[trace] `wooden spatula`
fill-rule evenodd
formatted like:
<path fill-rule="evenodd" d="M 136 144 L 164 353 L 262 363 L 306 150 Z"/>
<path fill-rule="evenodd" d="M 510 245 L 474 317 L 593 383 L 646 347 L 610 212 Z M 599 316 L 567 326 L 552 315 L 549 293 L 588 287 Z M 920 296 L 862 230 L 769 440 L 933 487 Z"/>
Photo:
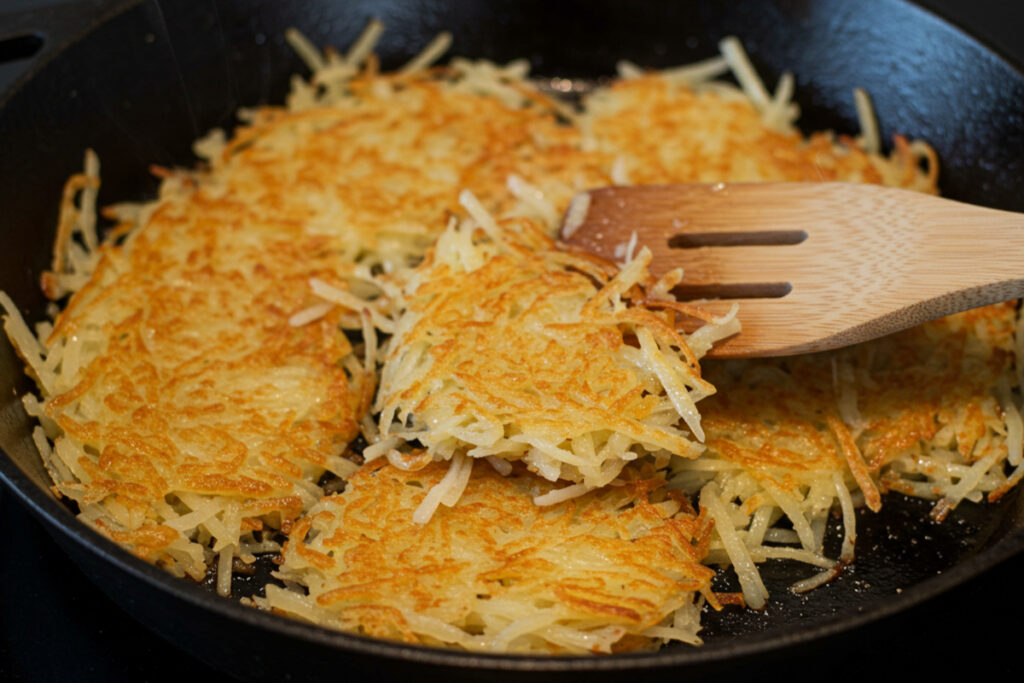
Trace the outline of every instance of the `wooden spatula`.
<path fill-rule="evenodd" d="M 721 183 L 713 185 L 689 184 L 601 188 L 578 195 L 567 212 L 560 234 L 563 240 L 611 260 L 623 261 L 634 232 L 637 251 L 642 245 L 652 250 L 651 272 L 657 276 L 679 266 L 685 269 L 679 299 L 707 299 L 704 308 L 722 314 L 737 300 L 742 332 L 716 345 L 709 357 L 778 356 L 825 350 L 857 343 L 963 310 L 1024 296 L 1024 214 L 988 209 L 918 193 L 879 186 L 841 183 Z"/>

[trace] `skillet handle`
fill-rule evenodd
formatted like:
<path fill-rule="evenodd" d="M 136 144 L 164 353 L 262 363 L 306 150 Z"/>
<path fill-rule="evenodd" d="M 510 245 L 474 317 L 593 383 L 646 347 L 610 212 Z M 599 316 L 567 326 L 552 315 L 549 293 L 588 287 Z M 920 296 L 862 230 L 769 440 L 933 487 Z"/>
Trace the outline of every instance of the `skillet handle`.
<path fill-rule="evenodd" d="M 7 92 L 68 44 L 114 12 L 120 12 L 128 2 L 112 4 L 99 0 L 34 0 L 32 8 L 10 11 L 0 8 L 0 101 L 4 100 Z"/>

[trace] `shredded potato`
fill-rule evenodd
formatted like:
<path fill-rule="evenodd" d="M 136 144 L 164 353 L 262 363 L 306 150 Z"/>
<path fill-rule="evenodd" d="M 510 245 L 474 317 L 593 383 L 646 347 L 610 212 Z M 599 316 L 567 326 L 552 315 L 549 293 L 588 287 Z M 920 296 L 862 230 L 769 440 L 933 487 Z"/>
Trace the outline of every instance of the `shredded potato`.
<path fill-rule="evenodd" d="M 156 200 L 105 208 L 114 226 L 101 240 L 96 211 L 100 161 L 91 153 L 64 189 L 51 269 L 43 275 L 43 290 L 64 309 L 31 329 L 4 294 L 4 327 L 39 389 L 22 402 L 39 424 L 32 436 L 58 493 L 77 503 L 81 519 L 147 560 L 198 581 L 215 572 L 218 593 L 229 594 L 233 563 L 280 551 L 279 579 L 254 604 L 323 625 L 416 643 L 511 652 L 615 652 L 677 641 L 698 644 L 700 606 L 742 602 L 756 609 L 771 599 L 756 565 L 776 558 L 804 562 L 811 572 L 793 590 L 820 587 L 855 559 L 854 506 L 878 510 L 890 491 L 936 500 L 932 517 L 940 521 L 963 501 L 995 500 L 1024 478 L 1024 423 L 1020 411 L 1024 328 L 1012 303 L 972 311 L 850 349 L 803 358 L 697 364 L 714 342 L 738 331 L 743 308 L 717 320 L 671 296 L 683 273 L 651 281 L 646 250 L 623 244 L 620 264 L 605 263 L 559 246 L 551 237 L 577 191 L 608 184 L 777 180 L 874 182 L 936 194 L 938 163 L 929 145 L 897 136 L 886 155 L 867 93 L 853 95 L 862 128 L 859 138 L 797 131 L 793 76 L 785 73 L 773 89 L 759 78 L 736 38 L 723 40 L 719 57 L 658 73 L 620 62 L 620 78 L 592 91 L 578 108 L 539 93 L 523 60 L 504 65 L 458 58 L 432 67 L 451 39 L 443 34 L 400 70 L 382 74 L 372 50 L 384 27 L 373 21 L 346 54 L 320 50 L 294 30 L 285 36 L 312 72 L 294 79 L 285 106 L 241 110 L 235 132 L 213 131 L 193 147 L 205 163 L 195 171 L 151 169 L 162 181 Z M 732 567 L 743 589 L 742 600 L 709 591 L 710 570 L 699 563 Z M 827 519 L 837 510 L 844 524 L 839 558 L 824 556 Z M 688 336 L 674 330 L 684 315 L 706 323 Z M 331 476 L 344 493 L 326 496 L 321 483 Z M 357 455 L 348 446 L 360 433 L 367 446 Z"/>
<path fill-rule="evenodd" d="M 674 310 L 651 307 L 645 300 L 656 283 L 645 271 L 651 252 L 644 250 L 621 270 L 586 255 L 561 249 L 528 219 L 495 223 L 488 215 L 451 225 L 410 280 L 410 291 L 383 368 L 378 403 L 381 436 L 422 444 L 434 459 L 446 460 L 458 455 L 522 460 L 548 481 L 566 480 L 596 489 L 614 480 L 627 462 L 652 453 L 665 463 L 671 455 L 696 457 L 702 450 L 689 434 L 702 434 L 695 403 L 715 390 L 701 378 L 697 358 L 674 327 Z M 425 508 L 418 519 L 426 522 L 431 512 Z"/>
<path fill-rule="evenodd" d="M 505 477 L 488 468 L 476 471 L 456 507 L 439 510 L 427 527 L 413 522 L 412 515 L 423 497 L 447 474 L 445 466 L 436 462 L 416 471 L 403 471 L 381 460 L 365 466 L 350 478 L 345 493 L 324 498 L 292 531 L 284 549 L 281 577 L 309 588 L 306 596 L 272 586 L 258 603 L 316 623 L 414 643 L 455 646 L 469 650 L 528 653 L 594 653 L 650 648 L 670 639 L 699 644 L 698 595 L 708 595 L 712 571 L 700 563 L 712 530 L 707 516 L 697 516 L 683 496 L 667 490 L 650 465 L 627 467 L 619 485 L 551 506 L 537 507 L 534 495 L 553 487 L 520 469 Z"/>
<path fill-rule="evenodd" d="M 122 244 L 106 243 L 79 267 L 74 258 L 56 259 L 50 281 L 64 285 L 91 265 L 90 276 L 36 346 L 26 340 L 25 330 L 13 335 L 40 360 L 30 363 L 43 395 L 33 404 L 47 438 L 53 441 L 51 462 L 59 492 L 78 503 L 83 518 L 142 557 L 200 580 L 210 564 L 226 548 L 251 559 L 252 532 L 295 518 L 321 495 L 315 482 L 326 469 L 346 476 L 354 466 L 339 456 L 357 432 L 361 407 L 370 402 L 376 378 L 363 372 L 339 326 L 343 311 L 339 307 L 301 328 L 288 323 L 290 315 L 312 298 L 307 285 L 311 276 L 334 277 L 335 267 L 328 240 L 245 204 L 231 194 L 208 189 L 203 179 L 172 173 L 163 183 L 160 200 L 141 209 L 141 219 Z"/>
<path fill-rule="evenodd" d="M 1009 410 L 1002 408 L 997 388 L 1010 380 L 1015 306 L 1011 302 L 967 312 L 869 343 L 834 352 L 776 360 L 769 359 L 707 364 L 707 375 L 720 392 L 702 404 L 707 448 L 698 461 L 674 460 L 673 484 L 690 493 L 712 486 L 724 508 L 716 523 L 729 520 L 745 544 L 744 552 L 757 559 L 771 557 L 779 551 L 766 519 L 786 521 L 808 563 L 829 566 L 820 559 L 827 515 L 848 493 L 875 512 L 883 506 L 882 492 L 893 491 L 938 501 L 932 515 L 939 520 L 968 495 L 998 497 L 1012 484 L 1004 469 L 1011 446 L 1008 426 L 1016 409 L 1004 394 Z M 708 561 L 737 562 L 724 537 L 713 542 Z M 852 505 L 841 507 L 846 534 L 855 535 Z M 853 546 L 843 549 L 842 563 L 853 561 Z M 835 479 L 845 483 L 837 492 Z"/>

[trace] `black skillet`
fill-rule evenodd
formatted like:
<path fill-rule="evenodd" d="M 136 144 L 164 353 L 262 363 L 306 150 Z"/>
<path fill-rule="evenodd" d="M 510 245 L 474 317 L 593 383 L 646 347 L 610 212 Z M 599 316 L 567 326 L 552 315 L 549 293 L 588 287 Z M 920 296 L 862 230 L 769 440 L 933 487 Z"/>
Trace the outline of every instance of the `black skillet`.
<path fill-rule="evenodd" d="M 103 162 L 103 202 L 144 196 L 155 188 L 144 172 L 149 164 L 190 164 L 189 141 L 211 127 L 229 125 L 236 106 L 281 101 L 288 75 L 302 67 L 281 41 L 284 28 L 295 25 L 319 44 L 348 45 L 372 14 L 390 26 L 379 49 L 386 65 L 399 63 L 442 29 L 457 36 L 452 52 L 502 61 L 526 55 L 538 74 L 593 79 L 608 74 L 619 57 L 656 67 L 709 57 L 719 36 L 740 35 L 765 79 L 772 84 L 784 68 L 796 72 L 804 127 L 856 131 L 850 87 L 863 86 L 873 94 L 885 134 L 900 132 L 932 141 L 944 162 L 943 191 L 956 199 L 1024 211 L 1024 76 L 964 34 L 917 8 L 896 1 L 788 0 L 709 3 L 371 2 L 208 2 L 84 2 L 49 12 L 30 13 L 0 29 L 5 48 L 35 59 L 32 68 L 0 104 L 0 227 L 7 247 L 0 254 L 0 283 L 32 318 L 41 316 L 44 303 L 35 284 L 47 262 L 60 183 L 80 166 L 83 147 L 95 147 Z M 860 514 L 857 565 L 831 585 L 798 599 L 783 587 L 807 571 L 779 562 L 764 567 L 775 600 L 764 614 L 734 610 L 706 616 L 705 648 L 670 647 L 653 654 L 586 659 L 488 657 L 402 646 L 333 633 L 255 612 L 155 570 L 84 528 L 48 493 L 15 393 L 30 388 L 7 344 L 0 345 L 0 445 L 0 475 L 10 491 L 36 515 L 78 566 L 125 610 L 164 637 L 213 666 L 246 678 L 364 675 L 513 678 L 653 676 L 676 679 L 713 676 L 720 672 L 767 672 L 785 660 L 812 658 L 815 647 L 846 654 L 841 641 L 872 629 L 896 637 L 901 622 L 883 618 L 927 600 L 941 604 L 944 592 L 1024 549 L 1024 501 L 1014 494 L 994 506 L 963 506 L 943 526 L 928 523 L 925 504 L 892 498 L 881 515 Z M 977 636 L 995 620 L 975 621 L 961 609 L 935 630 L 936 643 L 964 642 L 964 626 Z M 989 574 L 1005 579 L 1020 557 Z M 816 673 L 842 679 L 841 668 Z M 1021 607 L 1024 601 L 1007 595 L 1006 602 Z"/>

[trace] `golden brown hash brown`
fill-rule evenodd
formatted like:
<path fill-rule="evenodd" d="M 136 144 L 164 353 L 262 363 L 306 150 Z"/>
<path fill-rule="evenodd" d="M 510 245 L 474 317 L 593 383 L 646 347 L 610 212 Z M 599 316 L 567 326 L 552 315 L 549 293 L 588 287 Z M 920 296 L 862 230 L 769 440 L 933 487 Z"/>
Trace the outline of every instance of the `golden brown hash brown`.
<path fill-rule="evenodd" d="M 705 363 L 706 375 L 720 391 L 701 405 L 707 440 L 705 453 L 696 461 L 675 460 L 672 484 L 691 492 L 713 486 L 724 507 L 715 524 L 732 526 L 754 563 L 776 556 L 800 559 L 827 570 L 807 584 L 809 589 L 854 559 L 852 504 L 843 514 L 847 537 L 838 564 L 821 555 L 826 522 L 837 501 L 861 502 L 878 512 L 887 490 L 936 501 L 931 517 L 941 521 L 961 500 L 997 499 L 1016 483 L 1017 475 L 1008 476 L 1006 465 L 1020 468 L 1020 435 L 1011 433 L 1021 419 L 1010 398 L 1016 305 L 1012 302 L 960 313 L 869 343 L 832 352 L 787 358 Z M 736 549 L 729 553 L 717 532 L 707 560 L 736 563 Z M 752 603 L 767 595 L 748 572 L 747 600 Z M 787 519 L 789 528 L 774 529 L 779 517 Z M 792 551 L 778 544 L 794 544 Z"/>
<path fill-rule="evenodd" d="M 378 74 L 371 69 L 350 81 L 345 95 L 295 111 L 266 106 L 253 112 L 251 124 L 243 127 L 212 160 L 216 179 L 228 192 L 283 219 L 298 221 L 313 231 L 346 234 L 345 260 L 401 266 L 415 264 L 444 227 L 449 213 L 460 212 L 458 193 L 467 188 L 492 212 L 501 213 L 512 208 L 514 199 L 506 189 L 508 176 L 517 174 L 536 183 L 559 204 L 566 204 L 578 188 L 608 183 L 608 176 L 600 171 L 604 157 L 580 150 L 578 131 L 559 123 L 554 112 L 532 88 L 517 86 L 523 93 L 511 107 L 498 98 L 461 87 L 465 80 L 448 68 L 408 75 Z"/>
<path fill-rule="evenodd" d="M 789 494 L 797 495 L 807 476 L 819 476 L 822 472 L 850 470 L 871 509 L 880 508 L 880 494 L 889 489 L 923 496 L 941 498 L 944 492 L 937 485 L 924 482 L 922 475 L 939 463 L 932 459 L 956 452 L 966 467 L 995 451 L 1006 455 L 1004 412 L 992 390 L 1011 368 L 1016 305 L 1011 302 L 973 310 L 938 320 L 891 336 L 839 351 L 784 359 L 708 364 L 708 373 L 723 391 L 702 405 L 709 457 L 726 459 Z"/>
<path fill-rule="evenodd" d="M 59 481 L 58 488 L 81 504 L 103 503 L 105 511 L 92 521 L 143 557 L 163 560 L 163 549 L 187 529 L 162 524 L 178 516 L 162 508 L 185 505 L 185 495 L 219 496 L 236 509 L 222 523 L 240 525 L 242 532 L 261 528 L 260 517 L 291 519 L 302 513 L 309 486 L 358 432 L 357 421 L 372 395 L 374 381 L 351 371 L 351 347 L 339 328 L 340 310 L 302 328 L 289 325 L 289 317 L 309 299 L 309 278 L 333 276 L 335 260 L 329 236 L 308 234 L 297 224 L 272 218 L 255 206 L 228 196 L 214 197 L 185 180 L 181 193 L 154 206 L 143 228 L 131 234 L 123 246 L 107 245 L 91 281 L 76 293 L 56 321 L 49 346 L 64 349 L 55 390 L 45 403 L 45 415 L 62 430 L 56 447 L 82 449 L 68 464 L 77 481 Z M 188 572 L 202 577 L 205 564 L 186 563 Z"/>
<path fill-rule="evenodd" d="M 283 578 L 307 585 L 309 596 L 292 593 L 276 605 L 293 614 L 339 628 L 415 643 L 452 645 L 475 650 L 561 652 L 609 651 L 653 646 L 667 637 L 695 638 L 695 632 L 671 629 L 674 612 L 692 610 L 696 594 L 708 594 L 712 571 L 700 563 L 708 543 L 710 525 L 705 517 L 696 515 L 683 495 L 664 489 L 664 480 L 649 467 L 630 466 L 622 475 L 626 482 L 557 505 L 539 508 L 532 498 L 554 487 L 519 469 L 505 478 L 486 466 L 478 468 L 457 506 L 440 509 L 426 526 L 411 521 L 426 492 L 438 483 L 447 469 L 444 463 L 431 463 L 417 471 L 404 471 L 379 460 L 363 467 L 349 479 L 345 493 L 326 497 L 291 529 L 284 551 Z"/>
<path fill-rule="evenodd" d="M 598 152 L 621 159 L 623 176 L 617 183 L 650 184 L 681 182 L 830 181 L 878 183 L 935 193 L 938 164 L 933 151 L 926 145 L 895 136 L 893 150 L 888 158 L 870 152 L 850 138 L 819 131 L 805 138 L 795 127 L 766 126 L 752 102 L 738 92 L 715 89 L 696 91 L 653 73 L 636 78 L 619 80 L 589 96 L 581 124 Z M 918 162 L 927 160 L 927 173 L 922 173 Z"/>
<path fill-rule="evenodd" d="M 623 270 L 588 255 L 560 248 L 530 220 L 506 220 L 491 237 L 471 224 L 444 233 L 411 280 L 411 290 L 385 362 L 378 399 L 382 434 L 420 442 L 435 459 L 448 459 L 456 454 L 526 461 L 532 470 L 553 481 L 560 479 L 601 487 L 615 478 L 626 462 L 649 453 L 695 457 L 702 449 L 678 423 L 681 418 L 697 432 L 700 420 L 694 403 L 715 390 L 701 378 L 697 358 L 675 327 L 675 307 L 700 315 L 699 310 L 653 294 L 657 284 L 644 268 L 650 255 L 642 255 Z"/>

